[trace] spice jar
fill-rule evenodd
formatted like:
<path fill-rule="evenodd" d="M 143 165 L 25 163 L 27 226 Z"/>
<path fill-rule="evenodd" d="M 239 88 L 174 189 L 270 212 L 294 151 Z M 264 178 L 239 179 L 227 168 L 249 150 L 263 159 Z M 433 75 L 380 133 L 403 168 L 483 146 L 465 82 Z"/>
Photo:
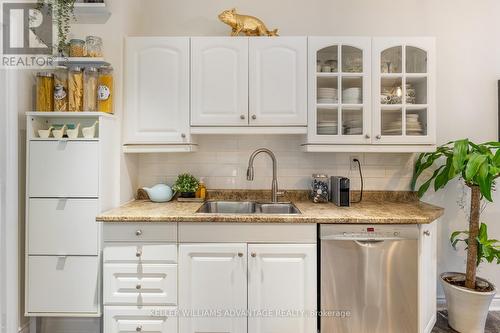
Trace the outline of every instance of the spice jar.
<path fill-rule="evenodd" d="M 54 94 L 53 92 L 54 100 L 54 111 L 68 111 L 68 71 L 67 67 L 63 66 L 57 66 L 54 75 Z"/>
<path fill-rule="evenodd" d="M 97 67 L 89 67 L 84 70 L 84 101 L 83 111 L 97 111 L 97 105 L 98 85 L 98 81 L 99 73 Z"/>
<path fill-rule="evenodd" d="M 113 71 L 112 67 L 101 67 L 99 71 L 98 90 L 98 111 L 108 113 L 113 113 Z"/>
<path fill-rule="evenodd" d="M 86 37 L 85 46 L 85 55 L 88 57 L 102 57 L 102 38 L 101 38 L 97 36 L 88 36 Z"/>
<path fill-rule="evenodd" d="M 54 110 L 53 96 L 54 94 L 54 77 L 52 73 L 48 72 L 39 72 L 36 76 L 36 110 L 42 112 L 49 112 Z"/>
<path fill-rule="evenodd" d="M 312 177 L 313 179 L 311 185 L 311 198 L 314 203 L 324 203 L 329 201 L 329 179 L 328 175 L 322 174 L 313 174 Z"/>
<path fill-rule="evenodd" d="M 68 110 L 73 112 L 78 111 L 83 111 L 83 73 L 81 67 L 73 67 L 69 70 L 68 81 L 69 101 L 69 105 Z"/>
<path fill-rule="evenodd" d="M 71 39 L 69 43 L 69 53 L 70 57 L 83 57 L 84 55 L 85 45 L 85 41 L 84 41 L 80 39 Z"/>

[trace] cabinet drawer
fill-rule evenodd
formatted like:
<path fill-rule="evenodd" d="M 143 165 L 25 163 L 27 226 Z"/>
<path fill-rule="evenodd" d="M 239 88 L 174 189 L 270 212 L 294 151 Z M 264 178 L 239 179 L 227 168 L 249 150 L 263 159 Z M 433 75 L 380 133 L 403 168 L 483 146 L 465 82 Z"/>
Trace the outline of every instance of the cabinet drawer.
<path fill-rule="evenodd" d="M 104 224 L 104 241 L 154 241 L 158 242 L 162 241 L 169 242 L 177 242 L 177 223 L 130 223 L 112 223 Z"/>
<path fill-rule="evenodd" d="M 177 333 L 177 327 L 176 308 L 172 307 L 135 307 L 129 306 L 125 307 L 115 306 L 106 306 L 104 313 L 104 333 L 128 333 L 132 332 L 153 333 Z"/>
<path fill-rule="evenodd" d="M 152 263 L 166 263 L 175 264 L 177 261 L 177 245 L 157 244 L 127 243 L 115 243 L 112 245 L 106 246 L 104 250 L 104 263 L 119 262 Z"/>
<path fill-rule="evenodd" d="M 104 304 L 139 305 L 177 305 L 177 265 L 145 264 L 104 264 L 103 286 Z"/>
<path fill-rule="evenodd" d="M 48 256 L 31 256 L 28 258 L 27 301 L 27 312 L 32 313 L 82 313 L 97 314 L 99 309 L 100 300 L 99 281 L 99 257 L 95 256 L 90 256 L 86 257 L 82 256 L 77 257 L 71 256 L 66 257 Z"/>
<path fill-rule="evenodd" d="M 39 141 L 34 142 L 30 142 L 29 167 L 29 197 L 98 197 L 99 171 L 99 143 L 87 141 L 78 142 L 72 141 Z"/>
<path fill-rule="evenodd" d="M 94 220 L 99 210 L 99 203 L 97 199 L 29 199 L 28 238 L 28 251 L 30 255 L 98 255 L 98 237 L 100 224 Z"/>

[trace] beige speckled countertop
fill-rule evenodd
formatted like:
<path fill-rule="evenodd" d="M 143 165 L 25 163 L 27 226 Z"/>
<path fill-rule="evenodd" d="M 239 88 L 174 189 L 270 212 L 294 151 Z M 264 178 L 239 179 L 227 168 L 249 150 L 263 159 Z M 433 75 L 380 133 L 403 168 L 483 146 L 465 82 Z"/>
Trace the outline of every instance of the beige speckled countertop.
<path fill-rule="evenodd" d="M 147 200 L 135 200 L 105 213 L 97 217 L 97 221 L 106 222 L 222 222 L 245 223 L 336 223 L 347 224 L 351 223 L 368 224 L 423 224 L 432 222 L 443 214 L 443 209 L 414 199 L 408 192 L 400 192 L 406 194 L 397 198 L 393 194 L 385 195 L 381 198 L 369 193 L 362 203 L 354 204 L 349 207 L 338 207 L 331 203 L 317 204 L 305 200 L 303 196 L 293 195 L 288 197 L 297 200 L 292 200 L 302 214 L 298 215 L 272 215 L 254 214 L 250 215 L 218 214 L 201 214 L 195 213 L 203 203 L 192 203 L 172 201 L 167 203 L 153 203 Z M 221 199 L 212 194 L 211 199 Z M 232 197 L 224 199 L 235 199 Z M 240 200 L 247 199 L 239 197 Z"/>

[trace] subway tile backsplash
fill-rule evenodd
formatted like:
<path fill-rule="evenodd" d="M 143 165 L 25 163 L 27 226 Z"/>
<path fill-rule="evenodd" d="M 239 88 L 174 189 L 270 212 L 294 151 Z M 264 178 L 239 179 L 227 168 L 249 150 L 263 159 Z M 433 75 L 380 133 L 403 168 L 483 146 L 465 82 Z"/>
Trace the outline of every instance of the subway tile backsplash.
<path fill-rule="evenodd" d="M 359 174 L 357 170 L 350 171 L 349 156 L 354 155 L 359 157 L 361 161 L 366 190 L 409 190 L 413 167 L 416 155 L 412 154 L 340 153 L 305 153 L 301 151 L 300 144 L 305 141 L 303 137 L 291 135 L 231 136 L 198 136 L 199 152 L 191 153 L 159 154 L 142 154 L 139 158 L 139 175 L 138 180 L 140 186 L 149 186 L 162 182 L 172 185 L 178 174 L 186 172 L 191 173 L 199 178 L 204 178 L 208 188 L 221 189 L 267 189 L 271 187 L 272 171 L 272 164 L 270 159 L 267 155 L 261 154 L 255 159 L 255 178 L 253 182 L 246 181 L 246 171 L 250 154 L 256 149 L 263 147 L 269 148 L 275 153 L 278 163 L 278 181 L 281 189 L 308 189 L 312 173 L 325 173 L 331 176 L 335 175 L 344 176 L 351 178 L 352 189 L 358 189 L 360 185 Z"/>

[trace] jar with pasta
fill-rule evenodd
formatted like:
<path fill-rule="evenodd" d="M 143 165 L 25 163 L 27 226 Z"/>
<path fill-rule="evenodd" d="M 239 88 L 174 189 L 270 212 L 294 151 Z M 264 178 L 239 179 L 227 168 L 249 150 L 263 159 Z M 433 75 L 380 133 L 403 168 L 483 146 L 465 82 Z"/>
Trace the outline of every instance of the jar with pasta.
<path fill-rule="evenodd" d="M 88 57 L 102 57 L 102 38 L 101 38 L 97 36 L 88 36 L 86 37 L 85 46 L 85 55 Z"/>
<path fill-rule="evenodd" d="M 68 110 L 74 112 L 83 111 L 83 73 L 81 67 L 73 67 L 69 70 L 68 81 L 69 101 L 68 106 Z"/>
<path fill-rule="evenodd" d="M 36 110 L 42 112 L 49 112 L 54 110 L 53 96 L 54 94 L 54 75 L 49 72 L 39 72 L 36 76 Z"/>
<path fill-rule="evenodd" d="M 67 67 L 63 66 L 57 66 L 54 75 L 54 111 L 68 111 L 68 71 Z"/>
<path fill-rule="evenodd" d="M 113 86 L 113 71 L 112 67 L 101 67 L 99 71 L 98 94 L 98 111 L 108 113 L 113 113 L 113 93 L 114 95 Z"/>
<path fill-rule="evenodd" d="M 97 67 L 87 67 L 84 71 L 84 105 L 83 107 L 84 111 L 90 111 L 94 112 L 97 111 L 98 82 L 99 73 Z"/>
<path fill-rule="evenodd" d="M 71 39 L 69 43 L 69 53 L 70 57 L 83 57 L 85 54 L 85 41 L 84 41 L 80 39 Z"/>

